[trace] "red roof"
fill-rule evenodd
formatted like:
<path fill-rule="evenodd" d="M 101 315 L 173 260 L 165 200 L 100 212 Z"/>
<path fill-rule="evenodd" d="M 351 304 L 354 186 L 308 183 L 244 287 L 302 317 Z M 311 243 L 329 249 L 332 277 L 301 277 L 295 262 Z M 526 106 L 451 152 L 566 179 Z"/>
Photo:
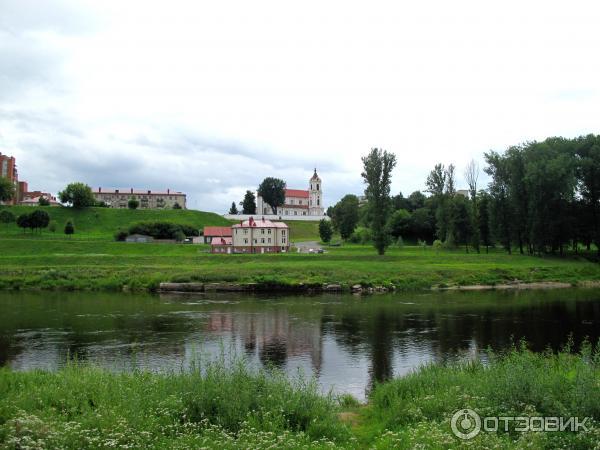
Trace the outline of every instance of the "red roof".
<path fill-rule="evenodd" d="M 246 228 L 250 227 L 269 228 L 289 228 L 286 224 L 282 222 L 273 222 L 267 219 L 261 218 L 263 219 L 255 220 L 252 216 L 248 220 L 242 221 L 238 224 L 231 226 L 234 228 Z"/>
<path fill-rule="evenodd" d="M 206 236 L 211 236 L 216 237 L 214 236 L 223 237 L 230 237 L 232 236 L 232 232 L 231 227 L 223 226 L 224 227 L 214 226 L 205 226 L 203 231 L 203 235 Z"/>
<path fill-rule="evenodd" d="M 307 190 L 289 189 L 285 189 L 285 197 L 304 198 L 309 198 L 309 191 Z"/>

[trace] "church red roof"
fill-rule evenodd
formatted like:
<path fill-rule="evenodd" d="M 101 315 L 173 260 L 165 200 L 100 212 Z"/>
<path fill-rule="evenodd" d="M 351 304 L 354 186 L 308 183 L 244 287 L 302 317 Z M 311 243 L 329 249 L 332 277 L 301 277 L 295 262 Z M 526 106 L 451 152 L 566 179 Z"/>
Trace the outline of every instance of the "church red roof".
<path fill-rule="evenodd" d="M 285 197 L 304 198 L 309 198 L 309 191 L 307 190 L 289 189 L 285 189 Z"/>

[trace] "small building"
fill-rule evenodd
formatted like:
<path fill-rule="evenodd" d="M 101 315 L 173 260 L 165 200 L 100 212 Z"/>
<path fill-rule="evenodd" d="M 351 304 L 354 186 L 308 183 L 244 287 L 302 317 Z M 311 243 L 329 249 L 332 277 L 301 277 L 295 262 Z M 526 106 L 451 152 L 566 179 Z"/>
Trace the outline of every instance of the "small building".
<path fill-rule="evenodd" d="M 23 199 L 18 202 L 19 205 L 26 206 L 39 206 L 41 198 L 45 199 L 49 202 L 49 206 L 60 206 L 55 197 L 48 193 L 44 193 L 39 191 L 32 192 L 26 192 Z"/>
<path fill-rule="evenodd" d="M 232 230 L 231 226 L 205 226 L 203 230 L 203 236 L 205 244 L 212 244 L 213 238 L 232 238 Z"/>
<path fill-rule="evenodd" d="M 127 236 L 125 240 L 126 242 L 135 243 L 150 243 L 154 241 L 154 238 L 150 236 L 138 234 L 134 234 Z"/>
<path fill-rule="evenodd" d="M 232 245 L 234 253 L 279 253 L 289 251 L 290 245 L 289 227 L 285 223 L 262 219 L 256 221 L 252 216 L 248 219 L 232 226 Z"/>
<path fill-rule="evenodd" d="M 211 241 L 211 253 L 225 253 L 229 254 L 232 253 L 232 237 L 213 237 Z"/>

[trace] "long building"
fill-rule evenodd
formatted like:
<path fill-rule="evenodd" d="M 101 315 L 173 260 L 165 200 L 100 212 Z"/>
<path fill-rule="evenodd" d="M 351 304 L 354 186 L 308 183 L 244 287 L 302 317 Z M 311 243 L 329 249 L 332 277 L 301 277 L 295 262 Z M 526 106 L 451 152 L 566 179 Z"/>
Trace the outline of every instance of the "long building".
<path fill-rule="evenodd" d="M 107 189 L 99 187 L 93 190 L 93 194 L 97 202 L 104 202 L 108 207 L 115 208 L 127 208 L 129 200 L 133 198 L 139 201 L 139 208 L 148 209 L 173 209 L 177 205 L 183 209 L 186 209 L 186 194 L 181 192 L 169 190 L 161 191 L 143 190 L 131 188 L 123 189 Z"/>
<path fill-rule="evenodd" d="M 221 233 L 221 236 L 214 236 L 211 240 L 211 253 L 280 253 L 289 251 L 290 245 L 289 227 L 284 222 L 274 222 L 263 218 L 258 220 L 251 217 L 250 218 L 232 226 L 230 236 L 225 236 L 230 233 Z"/>

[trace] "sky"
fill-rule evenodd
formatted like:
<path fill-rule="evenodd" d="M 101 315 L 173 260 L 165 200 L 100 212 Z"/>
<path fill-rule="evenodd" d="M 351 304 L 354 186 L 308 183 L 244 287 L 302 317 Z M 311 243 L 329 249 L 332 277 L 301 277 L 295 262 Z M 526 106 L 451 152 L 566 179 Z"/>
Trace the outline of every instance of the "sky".
<path fill-rule="evenodd" d="M 373 146 L 396 153 L 398 162 L 393 175 L 392 194 L 423 189 L 427 174 L 437 162 L 457 165 L 458 187 L 464 187 L 463 169 L 472 158 L 484 169 L 483 152 L 552 136 L 572 137 L 600 131 L 600 35 L 597 31 L 600 3 L 592 1 L 425 1 L 421 2 L 343 1 L 170 1 L 0 0 L 0 152 L 17 157 L 20 178 L 29 181 L 29 188 L 57 192 L 69 182 L 82 181 L 93 187 L 179 190 L 188 193 L 188 207 L 223 213 L 249 189 L 254 191 L 265 176 L 283 178 L 290 188 L 307 188 L 314 166 L 322 177 L 325 207 L 349 193 L 362 194 L 361 159 Z M 479 183 L 484 187 L 487 179 L 482 172 Z"/>

